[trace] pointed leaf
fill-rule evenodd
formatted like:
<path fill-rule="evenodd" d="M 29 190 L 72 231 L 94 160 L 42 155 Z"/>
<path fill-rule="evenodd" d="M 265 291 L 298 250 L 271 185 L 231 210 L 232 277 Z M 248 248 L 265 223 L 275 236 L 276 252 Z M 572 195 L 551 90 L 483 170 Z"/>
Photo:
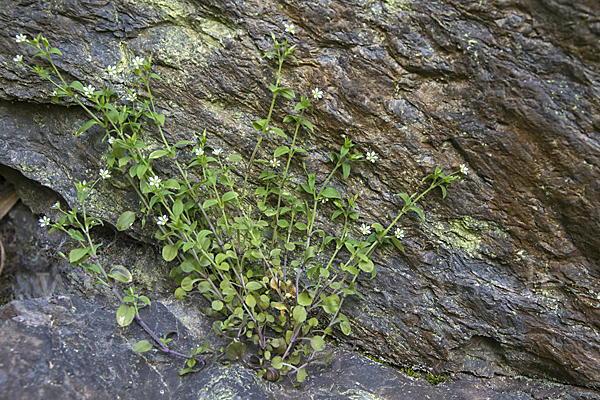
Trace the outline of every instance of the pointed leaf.
<path fill-rule="evenodd" d="M 111 277 L 116 280 L 123 283 L 128 283 L 132 281 L 132 276 L 129 270 L 123 266 L 121 265 L 117 265 L 112 268 L 108 274 L 109 277 Z"/>
<path fill-rule="evenodd" d="M 153 348 L 152 344 L 147 340 L 141 340 L 134 346 L 133 351 L 139 353 L 147 352 Z"/>

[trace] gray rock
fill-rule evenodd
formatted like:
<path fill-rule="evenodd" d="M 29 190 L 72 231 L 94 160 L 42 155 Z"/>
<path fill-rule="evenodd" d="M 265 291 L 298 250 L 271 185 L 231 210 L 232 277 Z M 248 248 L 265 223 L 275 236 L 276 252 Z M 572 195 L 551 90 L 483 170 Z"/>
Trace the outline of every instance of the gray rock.
<path fill-rule="evenodd" d="M 349 185 L 338 188 L 349 193 L 361 191 L 360 209 L 363 222 L 388 221 L 399 205 L 394 193 L 412 191 L 437 163 L 447 172 L 465 162 L 473 173 L 453 186 L 444 202 L 438 192 L 423 203 L 428 223 L 419 222 L 414 215 L 404 221 L 406 255 L 382 248 L 378 254 L 378 277 L 360 280 L 360 289 L 367 299 L 348 303 L 354 334 L 348 340 L 364 351 L 397 365 L 417 365 L 438 373 L 466 372 L 478 377 L 525 375 L 596 387 L 600 386 L 599 288 L 600 256 L 600 184 L 599 99 L 600 10 L 596 1 L 523 0 L 519 1 L 397 1 L 349 3 L 319 1 L 241 2 L 179 0 L 170 2 L 4 2 L 0 15 L 0 121 L 0 163 L 54 192 L 25 190 L 23 179 L 13 180 L 26 203 L 37 213 L 47 213 L 57 197 L 75 205 L 74 179 L 91 179 L 101 166 L 105 146 L 94 129 L 75 139 L 72 134 L 87 120 L 81 109 L 49 101 L 50 86 L 11 59 L 17 54 L 33 55 L 13 41 L 14 34 L 44 35 L 66 55 L 57 59 L 58 67 L 70 78 L 101 86 L 107 64 L 118 63 L 124 69 L 133 54 L 152 57 L 164 82 L 157 85 L 155 95 L 168 116 L 167 130 L 173 142 L 192 137 L 192 132 L 207 129 L 214 145 L 248 158 L 256 139 L 249 122 L 266 115 L 267 82 L 273 79 L 272 65 L 260 57 L 270 46 L 269 31 L 282 35 L 282 21 L 295 22 L 298 65 L 286 67 L 285 80 L 296 92 L 308 93 L 316 85 L 326 93 L 312 117 L 317 133 L 302 132 L 300 140 L 317 161 L 308 165 L 319 172 L 327 151 L 340 146 L 342 133 L 352 137 L 359 151 L 375 150 L 381 157 L 377 164 L 354 169 Z M 116 178 L 97 197 L 92 211 L 113 225 L 121 212 L 135 207 L 135 196 Z M 281 102 L 274 118 L 280 122 L 290 106 Z M 147 233 L 137 228 L 131 235 L 140 241 L 151 241 Z M 281 143 L 273 139 L 264 146 L 267 153 Z M 38 332 L 39 351 L 49 351 Z M 162 174 L 174 174 L 165 164 Z"/>
<path fill-rule="evenodd" d="M 238 363 L 209 363 L 199 372 L 181 377 L 177 374 L 183 363 L 153 351 L 141 355 L 132 352 L 132 345 L 139 340 L 148 338 L 140 327 L 133 325 L 124 329 L 117 325 L 113 308 L 115 304 L 100 295 L 84 300 L 77 296 L 57 296 L 51 299 L 14 301 L 0 308 L 0 397 L 9 399 L 190 399 L 320 399 L 404 399 L 409 400 L 434 399 L 438 400 L 465 399 L 523 400 L 556 398 L 567 399 L 600 399 L 600 394 L 591 390 L 521 378 L 504 378 L 484 379 L 458 374 L 453 381 L 434 386 L 422 379 L 412 378 L 388 366 L 376 363 L 360 355 L 333 349 L 334 353 L 329 367 L 313 367 L 301 388 L 296 389 L 289 382 L 269 383 Z M 142 310 L 141 315 L 157 334 L 173 330 L 171 348 L 185 353 L 199 344 L 194 329 L 204 330 L 212 324 L 192 305 L 168 301 L 153 303 L 149 310 Z M 197 316 L 187 319 L 184 326 L 170 311 Z M 40 324 L 31 322 L 30 315 L 36 315 L 47 322 Z"/>

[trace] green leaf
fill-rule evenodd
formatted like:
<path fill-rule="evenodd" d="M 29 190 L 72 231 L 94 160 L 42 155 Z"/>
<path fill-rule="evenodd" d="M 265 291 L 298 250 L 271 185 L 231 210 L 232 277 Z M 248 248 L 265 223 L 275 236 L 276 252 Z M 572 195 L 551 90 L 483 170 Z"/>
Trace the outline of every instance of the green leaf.
<path fill-rule="evenodd" d="M 293 312 L 293 317 L 296 323 L 296 324 L 300 324 L 306 320 L 307 315 L 305 307 L 301 306 L 302 305 L 298 305 L 294 307 Z"/>
<path fill-rule="evenodd" d="M 314 132 L 314 129 L 312 125 L 309 121 L 305 120 L 302 120 L 302 124 L 309 128 L 310 130 Z"/>
<path fill-rule="evenodd" d="M 89 246 L 85 248 L 75 249 L 70 251 L 69 258 L 70 262 L 73 263 L 79 261 L 89 253 Z"/>
<path fill-rule="evenodd" d="M 248 294 L 245 299 L 245 302 L 251 310 L 252 309 L 256 306 L 256 301 L 253 295 L 252 294 Z"/>
<path fill-rule="evenodd" d="M 273 358 L 271 362 L 271 366 L 276 369 L 281 369 L 283 366 L 282 358 L 281 356 L 277 356 Z"/>
<path fill-rule="evenodd" d="M 229 191 L 223 195 L 221 199 L 223 203 L 229 202 L 230 201 L 238 197 L 238 194 L 234 191 Z"/>
<path fill-rule="evenodd" d="M 62 52 L 58 49 L 56 48 L 50 48 L 48 51 L 48 53 L 52 54 L 56 54 L 58 55 L 63 56 Z"/>
<path fill-rule="evenodd" d="M 69 86 L 74 89 L 78 91 L 83 91 L 83 85 L 78 81 L 73 81 Z"/>
<path fill-rule="evenodd" d="M 342 163 L 343 175 L 344 179 L 348 179 L 350 172 L 351 169 L 349 164 L 344 163 L 343 165 Z"/>
<path fill-rule="evenodd" d="M 331 187 L 327 187 L 321 192 L 321 196 L 328 198 L 339 199 L 341 198 L 340 194 L 338 192 L 335 188 Z"/>
<path fill-rule="evenodd" d="M 266 119 L 262 119 L 264 120 L 254 121 L 253 124 L 253 128 L 256 130 L 262 130 L 267 121 Z"/>
<path fill-rule="evenodd" d="M 178 248 L 176 246 L 172 245 L 166 245 L 165 247 L 164 245 L 162 252 L 163 258 L 167 261 L 171 261 L 176 258 L 178 252 Z"/>
<path fill-rule="evenodd" d="M 250 281 L 252 282 L 248 282 L 245 287 L 248 291 L 256 291 L 262 289 L 263 287 L 261 283 L 254 281 Z"/>
<path fill-rule="evenodd" d="M 298 370 L 297 375 L 296 377 L 299 383 L 301 383 L 305 380 L 306 376 L 306 372 L 305 368 L 300 368 L 302 369 Z"/>
<path fill-rule="evenodd" d="M 119 218 L 117 222 L 117 228 L 120 232 L 127 229 L 132 225 L 135 220 L 135 213 L 130 211 L 125 211 Z"/>
<path fill-rule="evenodd" d="M 163 126 L 165 122 L 165 114 L 156 114 L 156 118 L 158 122 L 159 122 L 161 126 Z"/>
<path fill-rule="evenodd" d="M 142 340 L 137 343 L 136 344 L 133 349 L 134 352 L 141 353 L 146 352 L 152 349 L 153 347 L 148 340 Z"/>
<path fill-rule="evenodd" d="M 274 155 L 275 158 L 288 153 L 290 149 L 289 148 L 289 147 L 284 145 L 279 147 L 275 150 Z"/>
<path fill-rule="evenodd" d="M 121 265 L 117 265 L 112 268 L 108 274 L 109 277 L 111 277 L 116 280 L 123 283 L 128 283 L 132 281 L 132 276 L 129 270 L 123 266 Z"/>
<path fill-rule="evenodd" d="M 294 99 L 295 97 L 295 95 L 292 89 L 286 88 L 279 88 L 278 91 L 278 93 L 282 95 L 285 98 L 290 99 Z"/>
<path fill-rule="evenodd" d="M 205 200 L 202 207 L 205 209 L 207 209 L 214 205 L 218 204 L 218 200 L 214 199 L 207 199 L 209 200 Z"/>
<path fill-rule="evenodd" d="M 290 251 L 294 251 L 296 246 L 295 245 L 294 243 L 286 243 L 284 246 L 286 250 Z"/>
<path fill-rule="evenodd" d="M 180 185 L 178 181 L 174 179 L 169 179 L 165 184 L 165 188 L 171 189 L 178 190 L 180 189 Z"/>
<path fill-rule="evenodd" d="M 224 305 L 220 300 L 216 300 L 212 302 L 212 307 L 215 311 L 219 311 L 223 309 Z"/>
<path fill-rule="evenodd" d="M 83 126 L 79 128 L 75 134 L 75 136 L 79 136 L 81 134 L 86 131 L 93 126 L 100 123 L 97 122 L 99 121 L 93 120 L 88 120 Z"/>
<path fill-rule="evenodd" d="M 188 260 L 185 261 L 180 264 L 180 266 L 181 270 L 185 273 L 189 273 L 194 271 L 195 269 L 194 263 L 192 261 Z"/>
<path fill-rule="evenodd" d="M 342 331 L 345 335 L 349 335 L 351 331 L 351 329 L 350 325 L 348 321 L 343 321 L 340 323 L 340 327 Z"/>
<path fill-rule="evenodd" d="M 297 300 L 300 305 L 305 306 L 310 306 L 312 303 L 312 299 L 308 293 L 304 292 L 299 295 Z"/>
<path fill-rule="evenodd" d="M 409 212 L 411 210 L 416 212 L 420 218 L 424 221 L 425 221 L 424 216 L 422 210 L 421 211 L 418 207 L 412 206 L 409 208 Z"/>
<path fill-rule="evenodd" d="M 165 150 L 155 150 L 157 151 L 153 151 L 148 157 L 149 160 L 160 158 L 168 154 L 169 154 L 169 152 Z"/>
<path fill-rule="evenodd" d="M 369 259 L 365 260 L 361 260 L 359 263 L 359 268 L 365 272 L 372 272 L 374 268 L 374 266 L 373 262 Z"/>
<path fill-rule="evenodd" d="M 227 359 L 233 361 L 237 359 L 241 359 L 246 349 L 246 345 L 241 342 L 232 342 L 228 347 L 226 351 L 226 355 Z"/>
<path fill-rule="evenodd" d="M 399 196 L 404 200 L 404 201 L 406 205 L 410 203 L 410 197 L 405 193 L 400 193 L 396 195 Z"/>
<path fill-rule="evenodd" d="M 314 336 L 311 340 L 311 347 L 316 351 L 323 351 L 325 347 L 325 343 L 322 336 Z"/>
<path fill-rule="evenodd" d="M 174 294 L 175 298 L 178 300 L 183 300 L 187 293 L 185 290 L 180 287 L 181 288 L 177 288 Z"/>
<path fill-rule="evenodd" d="M 230 155 L 227 159 L 228 162 L 234 162 L 243 161 L 243 158 L 241 156 L 237 155 Z"/>
<path fill-rule="evenodd" d="M 278 136 L 285 138 L 287 138 L 287 136 L 284 132 L 284 131 L 279 128 L 275 127 L 271 127 L 270 130 L 271 131 L 275 132 Z"/>
<path fill-rule="evenodd" d="M 183 204 L 181 200 L 179 199 L 177 199 L 173 205 L 173 213 L 177 216 L 181 215 L 183 211 Z"/>
<path fill-rule="evenodd" d="M 403 247 L 397 238 L 393 237 L 391 239 L 394 245 L 403 253 L 404 253 L 404 251 Z"/>
<path fill-rule="evenodd" d="M 116 315 L 117 320 L 118 324 L 124 327 L 130 325 L 133 320 L 135 316 L 135 309 L 136 308 L 125 305 L 121 305 L 118 309 Z"/>

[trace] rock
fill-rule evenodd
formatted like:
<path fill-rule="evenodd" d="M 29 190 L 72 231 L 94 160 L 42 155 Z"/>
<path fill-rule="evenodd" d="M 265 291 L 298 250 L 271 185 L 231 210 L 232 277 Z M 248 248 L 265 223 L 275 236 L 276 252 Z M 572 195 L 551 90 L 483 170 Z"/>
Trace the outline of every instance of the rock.
<path fill-rule="evenodd" d="M 361 3 L 300 2 L 196 2 L 180 0 L 166 4 L 151 2 L 6 2 L 0 13 L 0 112 L 0 163 L 37 183 L 38 190 L 27 191 L 24 179 L 13 179 L 24 202 L 37 213 L 47 213 L 57 197 L 75 205 L 74 179 L 93 179 L 103 164 L 101 156 L 107 147 L 93 128 L 77 139 L 72 135 L 87 119 L 80 108 L 50 101 L 51 87 L 12 59 L 15 54 L 33 55 L 13 40 L 15 34 L 44 35 L 65 54 L 56 61 L 65 76 L 98 86 L 106 79 L 105 66 L 117 62 L 127 84 L 133 54 L 152 58 L 164 82 L 156 84 L 155 96 L 167 115 L 166 132 L 174 143 L 206 128 L 212 145 L 248 157 L 257 140 L 249 122 L 267 115 L 268 82 L 273 78 L 272 64 L 260 57 L 270 48 L 270 31 L 283 35 L 282 21 L 294 22 L 299 66 L 286 66 L 284 80 L 298 93 L 321 87 L 325 93 L 311 117 L 317 131 L 302 131 L 300 140 L 313 156 L 309 167 L 324 174 L 320 164 L 330 149 L 340 147 L 342 133 L 352 138 L 360 152 L 377 151 L 380 162 L 353 169 L 350 184 L 337 186 L 348 194 L 360 191 L 361 222 L 386 222 L 401 203 L 391 194 L 413 191 L 438 163 L 448 172 L 465 163 L 472 173 L 452 187 L 444 202 L 438 192 L 422 202 L 427 222 L 421 222 L 413 215 L 403 221 L 406 255 L 387 249 L 379 249 L 376 279 L 359 281 L 365 300 L 353 299 L 347 306 L 353 321 L 353 334 L 348 340 L 360 349 L 396 365 L 416 365 L 438 373 L 466 372 L 478 377 L 526 375 L 593 387 L 600 387 L 599 286 L 600 268 L 600 158 L 599 133 L 600 10 L 596 1 L 432 1 L 422 0 Z M 113 225 L 123 210 L 135 209 L 136 197 L 117 177 L 97 196 L 91 211 Z M 137 240 L 151 242 L 149 235 L 138 227 L 130 234 Z M 281 102 L 274 117 L 280 122 L 290 106 Z M 260 151 L 270 152 L 282 142 L 272 139 Z M 34 340 L 42 351 L 43 326 Z M 174 171 L 164 164 L 162 174 L 173 175 Z"/>
<path fill-rule="evenodd" d="M 149 339 L 138 325 L 132 325 L 124 329 L 117 325 L 114 310 L 115 305 L 100 295 L 84 300 L 77 296 L 58 296 L 52 299 L 14 301 L 0 308 L 0 391 L 4 397 L 18 400 L 55 398 L 68 399 L 224 399 L 344 399 L 352 398 L 393 399 L 463 399 L 526 400 L 546 398 L 577 399 L 600 399 L 600 393 L 585 389 L 521 378 L 496 378 L 488 380 L 460 374 L 452 381 L 433 386 L 424 380 L 410 377 L 388 366 L 377 363 L 357 354 L 335 349 L 329 367 L 314 368 L 301 388 L 295 389 L 287 380 L 276 385 L 257 378 L 256 373 L 238 363 L 211 362 L 199 372 L 181 377 L 177 373 L 184 363 L 153 351 L 141 354 L 132 353 L 132 345 L 139 340 Z M 155 332 L 176 331 L 170 346 L 177 351 L 185 352 L 199 345 L 198 336 L 191 330 L 203 331 L 212 324 L 193 306 L 175 302 L 154 302 L 149 310 L 142 310 L 142 316 Z M 49 324 L 34 325 L 22 322 L 17 318 L 24 315 L 43 315 Z M 182 325 L 169 310 L 195 316 Z"/>

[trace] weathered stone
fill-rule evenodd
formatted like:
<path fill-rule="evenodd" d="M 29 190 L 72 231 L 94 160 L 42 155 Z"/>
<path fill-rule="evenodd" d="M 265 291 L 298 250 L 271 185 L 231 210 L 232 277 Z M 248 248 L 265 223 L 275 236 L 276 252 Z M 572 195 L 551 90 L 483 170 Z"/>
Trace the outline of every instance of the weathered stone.
<path fill-rule="evenodd" d="M 401 223 L 409 235 L 404 241 L 406 256 L 385 248 L 378 252 L 378 276 L 373 280 L 361 279 L 360 286 L 367 299 L 347 303 L 354 322 L 352 341 L 365 351 L 398 365 L 420 365 L 436 372 L 466 372 L 482 377 L 519 374 L 600 387 L 599 287 L 600 267 L 600 148 L 599 139 L 600 9 L 596 1 L 523 0 L 339 2 L 320 1 L 196 2 L 181 0 L 168 2 L 4 1 L 0 16 L 0 102 L 0 164 L 17 170 L 75 205 L 74 179 L 92 179 L 102 165 L 103 138 L 93 129 L 76 139 L 72 134 L 87 119 L 79 108 L 49 102 L 51 87 L 11 59 L 19 52 L 30 58 L 31 53 L 13 41 L 14 34 L 43 32 L 66 56 L 57 58 L 57 65 L 68 77 L 101 86 L 107 64 L 117 63 L 126 70 L 132 54 L 152 57 L 164 82 L 157 84 L 155 95 L 168 116 L 167 130 L 171 140 L 189 139 L 194 131 L 208 130 L 213 145 L 248 157 L 256 139 L 249 122 L 265 116 L 272 66 L 260 56 L 269 49 L 271 30 L 282 36 L 282 21 L 295 22 L 298 64 L 286 66 L 285 81 L 297 92 L 308 93 L 316 85 L 326 93 L 312 116 L 317 133 L 302 132 L 300 140 L 313 156 L 309 167 L 322 174 L 327 151 L 340 146 L 342 133 L 352 138 L 360 151 L 375 150 L 381 158 L 377 164 L 354 169 L 349 185 L 337 187 L 347 193 L 363 192 L 359 203 L 362 222 L 388 221 L 400 204 L 394 193 L 409 192 L 439 163 L 446 172 L 465 162 L 473 173 L 453 186 L 444 202 L 438 192 L 423 202 L 427 223 L 413 216 Z M 135 196 L 116 178 L 95 199 L 93 211 L 113 225 L 120 213 L 136 204 Z M 47 213 L 51 200 L 27 202 L 36 212 Z M 283 101 L 274 116 L 279 122 L 290 107 Z M 261 151 L 269 152 L 282 143 L 272 138 Z M 132 236 L 148 241 L 148 234 L 137 228 Z M 163 165 L 164 175 L 175 173 Z"/>
<path fill-rule="evenodd" d="M 205 366 L 200 372 L 180 377 L 177 372 L 184 363 L 153 351 L 141 355 L 132 352 L 132 347 L 138 340 L 149 339 L 136 324 L 124 329 L 117 325 L 112 303 L 101 297 L 84 300 L 77 296 L 59 296 L 52 299 L 15 301 L 0 308 L 0 392 L 3 398 L 18 399 L 224 399 L 349 399 L 449 399 L 463 399 L 526 400 L 548 398 L 581 400 L 600 399 L 600 394 L 591 390 L 520 378 L 516 379 L 498 378 L 484 380 L 459 373 L 453 381 L 432 386 L 423 379 L 412 378 L 390 367 L 376 363 L 362 356 L 336 349 L 328 367 L 314 367 L 302 387 L 296 390 L 287 380 L 276 385 L 257 378 L 256 373 L 238 363 L 230 364 L 218 362 Z M 210 321 L 200 315 L 196 307 L 178 302 L 154 302 L 149 310 L 142 310 L 141 315 L 156 333 L 176 332 L 170 345 L 175 350 L 185 352 L 199 345 L 197 332 L 204 335 L 210 333 Z M 170 311 L 181 314 L 194 315 L 183 326 Z M 27 318 L 35 314 L 46 323 L 38 324 Z M 211 341 L 218 343 L 218 338 L 210 337 Z"/>

